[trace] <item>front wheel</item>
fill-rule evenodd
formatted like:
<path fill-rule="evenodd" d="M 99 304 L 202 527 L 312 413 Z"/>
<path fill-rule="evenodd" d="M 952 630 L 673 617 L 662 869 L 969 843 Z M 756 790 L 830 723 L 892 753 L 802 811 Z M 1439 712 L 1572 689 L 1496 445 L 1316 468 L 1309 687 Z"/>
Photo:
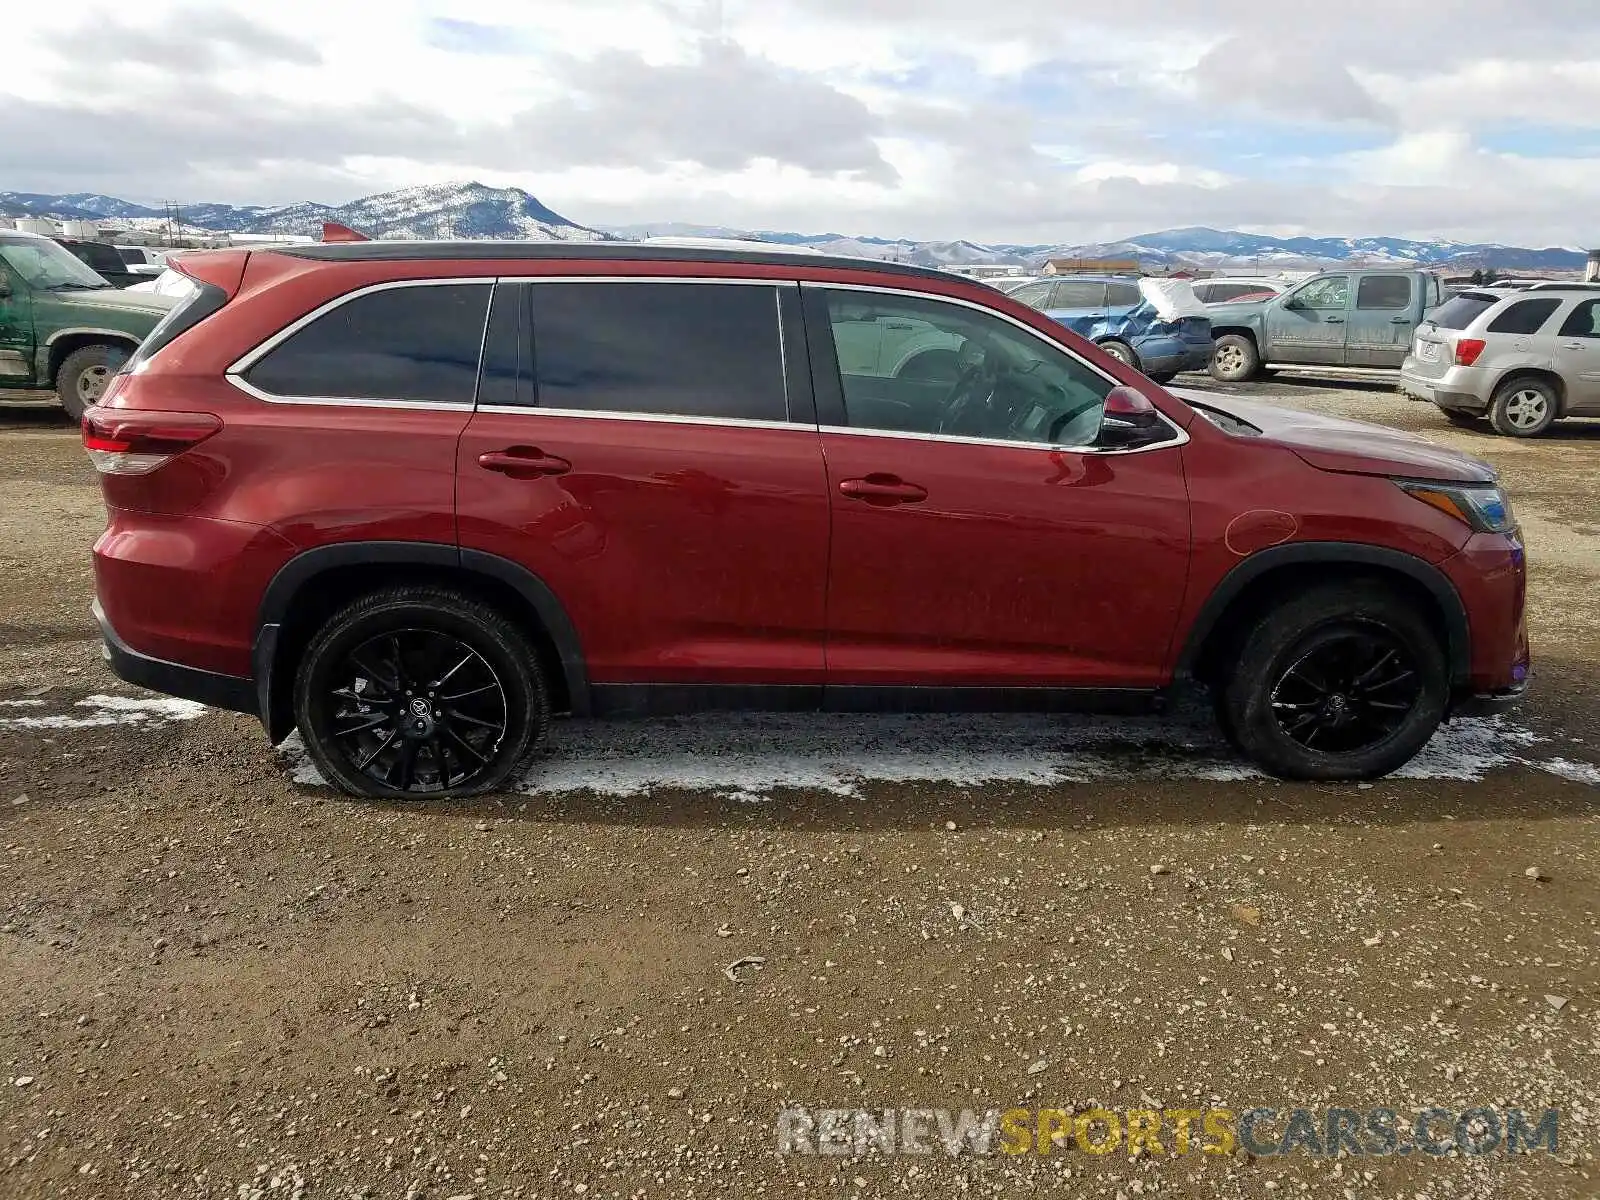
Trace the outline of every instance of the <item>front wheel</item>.
<path fill-rule="evenodd" d="M 1140 369 L 1137 355 L 1131 346 L 1123 342 L 1115 340 L 1109 340 L 1098 344 L 1100 349 L 1116 360 L 1136 370 Z"/>
<path fill-rule="evenodd" d="M 98 403 L 110 380 L 129 359 L 129 351 L 117 346 L 99 344 L 82 347 L 67 356 L 57 371 L 55 389 L 62 407 L 76 421 L 81 421 L 86 409 Z"/>
<path fill-rule="evenodd" d="M 1448 703 L 1449 679 L 1444 651 L 1436 634 L 1413 604 L 1378 583 L 1349 583 L 1318 586 L 1272 610 L 1248 635 L 1222 693 L 1226 726 L 1248 756 L 1275 775 L 1298 780 L 1350 780 L 1379 777 L 1405 764 L 1426 744 L 1443 718 Z"/>
<path fill-rule="evenodd" d="M 371 594 L 336 613 L 314 636 L 297 669 L 294 696 L 296 722 L 313 761 L 329 781 L 348 794 L 371 797 L 421 799 L 479 794 L 503 785 L 549 724 L 547 693 L 532 648 L 518 628 L 489 606 L 447 588 L 399 587 Z"/>

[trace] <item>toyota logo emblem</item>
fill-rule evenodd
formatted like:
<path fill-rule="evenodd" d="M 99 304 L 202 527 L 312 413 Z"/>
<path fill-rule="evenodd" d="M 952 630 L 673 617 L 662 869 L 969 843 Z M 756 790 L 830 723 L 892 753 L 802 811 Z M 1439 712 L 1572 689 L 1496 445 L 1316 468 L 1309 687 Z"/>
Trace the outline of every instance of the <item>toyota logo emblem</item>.
<path fill-rule="evenodd" d="M 411 712 L 416 716 L 420 718 L 425 718 L 429 716 L 431 711 L 429 703 L 421 697 L 411 699 L 409 706 Z"/>

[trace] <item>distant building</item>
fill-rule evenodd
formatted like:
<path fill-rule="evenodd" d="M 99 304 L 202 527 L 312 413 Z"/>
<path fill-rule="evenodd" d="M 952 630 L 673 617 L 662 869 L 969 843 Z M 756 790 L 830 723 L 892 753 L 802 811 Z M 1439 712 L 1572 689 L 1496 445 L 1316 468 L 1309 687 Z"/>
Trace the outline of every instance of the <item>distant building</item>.
<path fill-rule="evenodd" d="M 1047 275 L 1092 274 L 1141 274 L 1142 264 L 1136 259 L 1055 258 L 1048 260 L 1043 268 L 1043 273 Z"/>
<path fill-rule="evenodd" d="M 1600 281 L 1600 250 L 1589 250 L 1584 277 L 1585 282 Z"/>

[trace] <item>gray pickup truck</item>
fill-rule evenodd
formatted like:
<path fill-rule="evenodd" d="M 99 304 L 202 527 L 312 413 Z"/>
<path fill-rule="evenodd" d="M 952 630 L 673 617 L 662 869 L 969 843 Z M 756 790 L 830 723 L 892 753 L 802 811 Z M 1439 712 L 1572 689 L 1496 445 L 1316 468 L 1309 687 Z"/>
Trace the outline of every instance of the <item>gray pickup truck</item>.
<path fill-rule="evenodd" d="M 1409 350 L 1415 331 L 1427 312 L 1442 303 L 1440 279 L 1431 272 L 1361 269 L 1327 272 L 1310 277 L 1279 296 L 1264 300 L 1209 305 L 1215 348 L 1210 370 L 1213 377 L 1226 383 L 1252 379 L 1267 367 L 1320 366 L 1398 370 Z"/>

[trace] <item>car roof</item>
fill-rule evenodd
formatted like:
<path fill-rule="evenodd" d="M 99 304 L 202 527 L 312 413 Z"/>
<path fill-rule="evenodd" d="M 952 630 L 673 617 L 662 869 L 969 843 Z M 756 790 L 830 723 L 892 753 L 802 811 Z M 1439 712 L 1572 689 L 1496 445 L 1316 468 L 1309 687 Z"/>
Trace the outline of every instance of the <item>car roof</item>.
<path fill-rule="evenodd" d="M 631 242 L 526 242 L 504 241 L 438 242 L 373 240 L 364 242 L 328 243 L 273 247 L 263 252 L 327 262 L 487 261 L 521 260 L 716 263 L 844 268 L 925 279 L 947 281 L 966 277 L 934 268 L 867 258 L 799 252 L 777 245 L 754 244 L 759 248 Z"/>

